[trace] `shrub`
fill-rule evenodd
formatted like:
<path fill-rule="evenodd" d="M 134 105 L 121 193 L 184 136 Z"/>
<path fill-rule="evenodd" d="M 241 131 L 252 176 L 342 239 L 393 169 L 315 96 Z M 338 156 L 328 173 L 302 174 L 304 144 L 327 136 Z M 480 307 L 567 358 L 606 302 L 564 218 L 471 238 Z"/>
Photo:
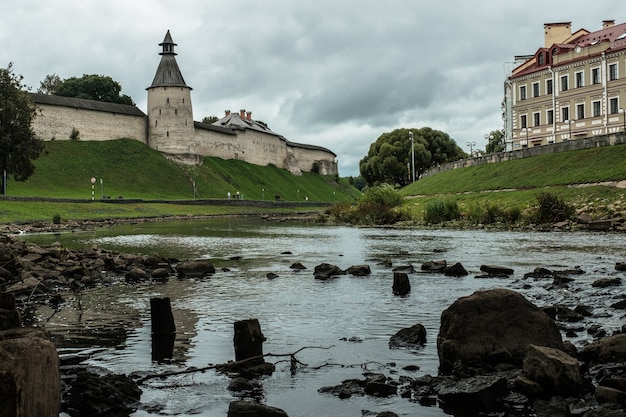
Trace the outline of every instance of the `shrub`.
<path fill-rule="evenodd" d="M 575 212 L 574 208 L 563 200 L 562 198 L 555 194 L 546 192 L 542 192 L 537 195 L 538 206 L 535 212 L 534 211 L 533 221 L 538 224 L 551 223 L 563 221 L 569 219 Z"/>
<path fill-rule="evenodd" d="M 443 223 L 441 222 L 456 220 L 460 218 L 460 211 L 456 201 L 447 201 L 435 200 L 427 205 L 425 209 L 424 222 L 432 224 Z"/>
<path fill-rule="evenodd" d="M 389 206 L 390 208 L 402 205 L 404 199 L 401 193 L 391 185 L 387 184 L 371 187 L 365 190 L 360 202 L 366 203 L 370 203 Z"/>
<path fill-rule="evenodd" d="M 75 128 L 72 128 L 72 131 L 69 138 L 73 141 L 77 141 L 80 139 L 79 134 L 80 136 L 80 132 Z"/>
<path fill-rule="evenodd" d="M 60 224 L 61 222 L 61 215 L 59 214 L 54 214 L 52 220 L 53 224 Z"/>

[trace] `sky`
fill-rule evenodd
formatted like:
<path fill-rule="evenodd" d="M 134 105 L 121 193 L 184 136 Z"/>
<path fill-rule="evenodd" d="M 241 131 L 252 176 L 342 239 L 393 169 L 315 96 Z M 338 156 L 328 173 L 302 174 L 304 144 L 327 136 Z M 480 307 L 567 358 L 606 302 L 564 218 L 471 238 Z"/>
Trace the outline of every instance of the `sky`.
<path fill-rule="evenodd" d="M 151 84 L 160 60 L 161 44 L 168 29 L 176 45 L 177 61 L 188 86 L 192 87 L 193 120 L 199 121 L 208 116 L 223 116 L 225 110 L 245 110 L 290 141 L 326 147 L 336 153 L 341 177 L 359 175 L 358 164 L 379 136 L 396 129 L 429 127 L 445 132 L 465 151 L 485 149 L 487 133 L 503 128 L 502 113 L 503 85 L 516 55 L 532 54 L 544 44 L 544 23 L 572 22 L 572 29 L 600 30 L 604 20 L 626 21 L 626 13 L 619 13 L 621 2 L 613 0 L 592 3 L 580 0 L 570 0 L 564 8 L 562 0 L 530 0 L 509 2 L 498 0 L 315 0 L 175 0 L 4 0 L 0 20 L 0 68 L 13 63 L 13 73 L 24 76 L 23 83 L 36 90 L 46 75 L 55 74 L 63 79 L 90 74 L 107 75 L 122 85 L 122 93 L 130 96 L 141 110 L 146 112 L 146 89 Z"/>

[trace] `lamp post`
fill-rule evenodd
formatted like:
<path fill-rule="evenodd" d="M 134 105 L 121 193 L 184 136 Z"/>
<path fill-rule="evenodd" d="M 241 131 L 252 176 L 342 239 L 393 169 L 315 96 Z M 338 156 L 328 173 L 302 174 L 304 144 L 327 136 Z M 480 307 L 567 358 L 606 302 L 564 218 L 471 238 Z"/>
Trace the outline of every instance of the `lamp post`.
<path fill-rule="evenodd" d="M 415 162 L 414 143 L 414 136 L 413 132 L 409 132 L 409 136 L 411 143 L 411 166 L 412 182 L 415 182 Z"/>
<path fill-rule="evenodd" d="M 474 156 L 473 155 L 473 148 L 476 144 L 477 143 L 473 141 L 471 142 L 467 142 L 466 145 L 470 147 L 470 157 Z"/>
<path fill-rule="evenodd" d="M 622 108 L 620 108 L 618 112 L 623 114 L 623 129 L 626 133 L 626 109 Z"/>
<path fill-rule="evenodd" d="M 571 134 L 571 126 L 573 122 L 574 124 L 575 120 L 571 119 L 569 120 L 568 121 L 568 126 L 569 130 L 568 139 L 572 140 L 571 139 L 572 137 Z"/>

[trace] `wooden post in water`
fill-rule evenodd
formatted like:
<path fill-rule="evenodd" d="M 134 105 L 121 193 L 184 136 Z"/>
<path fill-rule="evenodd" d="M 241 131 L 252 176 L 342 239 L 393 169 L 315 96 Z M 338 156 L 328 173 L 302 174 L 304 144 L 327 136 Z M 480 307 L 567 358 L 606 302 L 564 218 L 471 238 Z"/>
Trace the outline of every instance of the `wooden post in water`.
<path fill-rule="evenodd" d="M 18 311 L 16 310 L 15 299 L 14 295 L 10 293 L 0 293 L 0 330 L 6 330 L 21 327 L 21 319 Z"/>
<path fill-rule="evenodd" d="M 235 360 L 237 361 L 263 355 L 262 344 L 266 339 L 262 333 L 258 319 L 247 319 L 249 320 L 238 321 L 234 323 L 234 336 L 233 340 L 235 352 Z M 264 362 L 262 358 L 260 362 Z"/>
<path fill-rule="evenodd" d="M 152 360 L 160 363 L 166 359 L 171 359 L 173 356 L 173 351 L 176 332 L 176 328 L 170 304 L 170 298 L 150 298 L 152 336 Z"/>
<path fill-rule="evenodd" d="M 392 290 L 394 295 L 406 295 L 411 291 L 411 287 L 409 279 L 407 273 L 398 272 L 394 272 L 393 283 Z"/>

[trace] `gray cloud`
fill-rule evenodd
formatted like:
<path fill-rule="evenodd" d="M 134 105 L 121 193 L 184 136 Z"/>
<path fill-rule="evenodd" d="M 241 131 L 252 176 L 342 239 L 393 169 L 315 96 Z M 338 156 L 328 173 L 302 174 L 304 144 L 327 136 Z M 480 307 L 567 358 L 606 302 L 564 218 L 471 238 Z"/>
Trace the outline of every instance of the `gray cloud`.
<path fill-rule="evenodd" d="M 192 91 L 195 119 L 243 108 L 253 111 L 253 116 L 291 140 L 325 146 L 338 154 L 341 175 L 358 175 L 358 162 L 381 134 L 397 128 L 427 126 L 445 131 L 463 147 L 470 139 L 484 148 L 483 134 L 503 127 L 500 113 L 506 64 L 515 55 L 532 53 L 543 44 L 543 23 L 571 20 L 573 28 L 599 29 L 603 19 L 616 19 L 614 4 L 599 4 L 590 9 L 583 0 L 572 0 L 564 10 L 559 1 L 531 0 L 520 2 L 441 0 L 437 2 L 418 0 L 381 0 L 296 2 L 289 0 L 207 2 L 200 0 L 184 0 L 175 4 L 162 0 L 88 2 L 83 0 L 5 0 L 0 18 L 0 37 L 3 45 L 0 66 L 13 62 L 15 71 L 25 76 L 25 82 L 36 89 L 46 75 L 55 73 L 64 78 L 90 73 L 112 76 L 145 112 L 146 93 L 159 61 L 159 45 L 168 29 L 177 45 L 178 62 Z"/>

